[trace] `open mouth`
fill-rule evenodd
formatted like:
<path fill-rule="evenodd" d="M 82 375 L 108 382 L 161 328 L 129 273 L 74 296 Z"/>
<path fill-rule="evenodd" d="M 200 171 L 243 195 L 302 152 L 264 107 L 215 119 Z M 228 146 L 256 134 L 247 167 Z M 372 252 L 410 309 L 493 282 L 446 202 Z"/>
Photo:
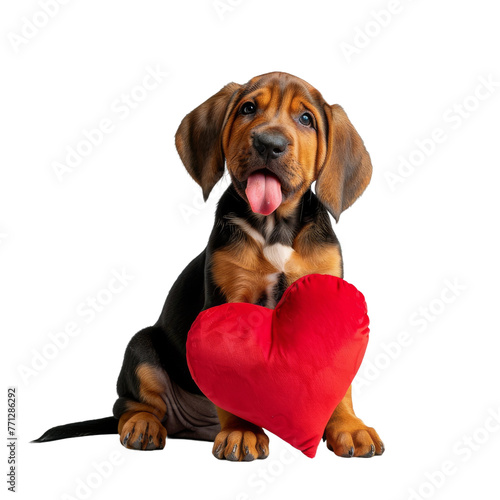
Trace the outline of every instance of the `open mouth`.
<path fill-rule="evenodd" d="M 276 176 L 267 170 L 263 169 L 253 173 L 248 177 L 245 192 L 251 208 L 254 213 L 265 215 L 269 215 L 278 208 L 282 201 L 282 194 L 281 183 Z"/>

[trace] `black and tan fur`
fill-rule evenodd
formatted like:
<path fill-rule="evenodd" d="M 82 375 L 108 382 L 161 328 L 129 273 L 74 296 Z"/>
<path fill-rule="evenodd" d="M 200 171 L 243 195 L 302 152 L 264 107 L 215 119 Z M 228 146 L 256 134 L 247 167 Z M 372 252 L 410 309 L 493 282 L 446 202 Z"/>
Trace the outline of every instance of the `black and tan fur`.
<path fill-rule="evenodd" d="M 186 362 L 186 337 L 192 323 L 201 310 L 228 302 L 248 302 L 273 308 L 289 285 L 305 274 L 320 273 L 343 277 L 341 248 L 330 223 L 329 212 L 335 219 L 359 197 L 369 183 L 372 169 L 370 159 L 363 142 L 340 106 L 327 104 L 319 92 L 303 80 L 285 73 L 270 73 L 252 79 L 245 85 L 229 84 L 185 117 L 176 133 L 176 146 L 186 169 L 200 186 L 206 199 L 222 175 L 226 164 L 232 183 L 218 203 L 214 226 L 206 248 L 183 271 L 171 289 L 160 317 L 156 324 L 137 333 L 128 345 L 117 386 L 119 397 L 114 406 L 114 417 L 50 429 L 40 440 L 45 441 L 73 436 L 118 431 L 123 446 L 136 449 L 158 449 L 164 447 L 172 413 L 178 410 L 165 395 L 172 384 L 179 398 L 174 401 L 193 401 L 195 406 L 203 405 L 207 414 L 206 433 L 196 431 L 205 423 L 185 424 L 186 428 L 169 431 L 170 437 L 189 437 L 214 440 L 213 453 L 218 459 L 249 460 L 268 457 L 270 441 L 262 429 L 212 405 L 200 392 L 191 377 Z M 383 444 L 374 429 L 366 426 L 353 412 L 350 388 L 327 424 L 324 436 L 328 447 L 338 455 L 367 457 L 384 453 Z M 276 211 L 266 216 L 252 213 L 245 194 L 246 181 L 250 174 L 263 169 L 278 178 L 282 187 L 283 201 Z M 263 134 L 280 138 L 284 146 L 275 153 L 256 150 L 255 138 Z M 316 195 L 310 188 L 316 180 Z"/>

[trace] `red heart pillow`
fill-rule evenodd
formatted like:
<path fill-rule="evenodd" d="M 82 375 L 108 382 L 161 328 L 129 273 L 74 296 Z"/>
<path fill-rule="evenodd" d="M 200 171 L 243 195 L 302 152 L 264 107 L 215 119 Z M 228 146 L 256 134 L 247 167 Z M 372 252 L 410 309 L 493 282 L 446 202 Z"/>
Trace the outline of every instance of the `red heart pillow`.
<path fill-rule="evenodd" d="M 187 360 L 193 378 L 204 394 L 218 406 L 277 435 L 310 457 L 314 457 L 328 420 L 350 385 L 361 363 L 368 341 L 369 323 L 364 297 L 354 286 L 339 278 L 326 275 L 312 274 L 299 279 L 288 288 L 274 310 L 246 303 L 230 303 L 208 309 L 199 314 L 192 326 L 187 340 Z"/>

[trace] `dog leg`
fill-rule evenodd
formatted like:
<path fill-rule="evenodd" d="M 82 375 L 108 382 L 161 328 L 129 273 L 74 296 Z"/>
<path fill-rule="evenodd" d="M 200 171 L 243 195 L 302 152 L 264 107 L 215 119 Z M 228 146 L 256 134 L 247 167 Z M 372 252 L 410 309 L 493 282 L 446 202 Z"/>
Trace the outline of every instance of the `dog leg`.
<path fill-rule="evenodd" d="M 353 408 L 352 401 L 351 386 L 348 391 L 333 413 L 326 427 L 324 437 L 327 442 L 327 447 L 337 455 L 349 458 L 354 456 L 367 458 L 377 455 L 381 455 L 385 449 L 383 443 L 374 428 L 366 426 L 360 418 L 356 417 Z"/>
<path fill-rule="evenodd" d="M 242 419 L 218 407 L 217 410 L 221 426 L 221 430 L 215 439 L 213 449 L 213 455 L 219 459 L 224 459 L 232 461 L 251 461 L 255 459 L 265 459 L 269 454 L 269 438 L 261 428 Z"/>
<path fill-rule="evenodd" d="M 167 432 L 162 422 L 166 414 L 167 408 L 165 400 L 165 394 L 167 390 L 167 376 L 159 364 L 155 362 L 154 352 L 149 352 L 151 349 L 149 340 L 154 332 L 154 328 L 147 328 L 134 336 L 126 349 L 124 362 L 117 384 L 119 398 L 116 402 L 113 409 L 114 416 L 119 419 L 118 428 L 121 444 L 129 449 L 144 450 L 162 449 L 165 445 Z"/>

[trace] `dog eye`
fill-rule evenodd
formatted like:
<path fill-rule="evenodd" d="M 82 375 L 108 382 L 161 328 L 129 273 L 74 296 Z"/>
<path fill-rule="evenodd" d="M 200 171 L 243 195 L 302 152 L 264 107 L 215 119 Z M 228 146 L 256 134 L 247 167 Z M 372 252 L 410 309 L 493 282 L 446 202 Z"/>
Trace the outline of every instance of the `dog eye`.
<path fill-rule="evenodd" d="M 304 113 L 299 117 L 299 121 L 302 125 L 307 126 L 312 126 L 313 122 L 313 119 L 310 113 Z"/>
<path fill-rule="evenodd" d="M 254 103 L 252 102 L 247 102 L 243 104 L 241 108 L 241 113 L 245 115 L 251 114 L 255 113 L 256 109 L 256 107 Z"/>

